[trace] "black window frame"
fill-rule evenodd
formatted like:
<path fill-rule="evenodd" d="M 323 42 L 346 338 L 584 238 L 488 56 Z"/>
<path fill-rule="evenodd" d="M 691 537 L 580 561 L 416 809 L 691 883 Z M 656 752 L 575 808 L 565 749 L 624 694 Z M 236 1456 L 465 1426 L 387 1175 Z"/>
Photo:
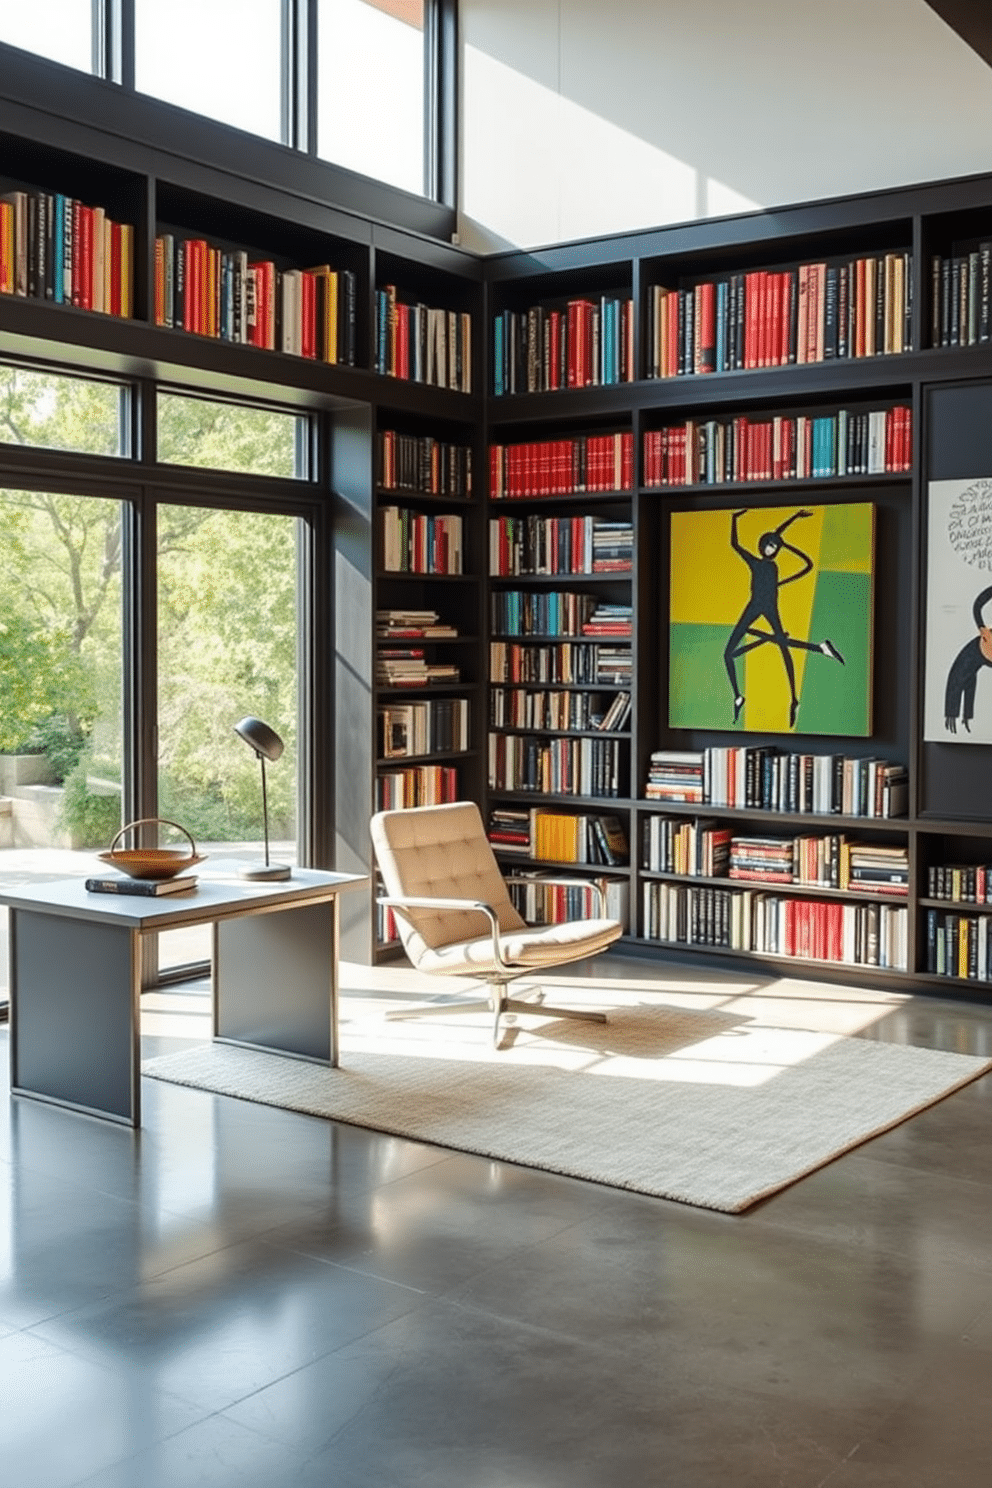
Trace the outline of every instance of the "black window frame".
<path fill-rule="evenodd" d="M 426 200 L 454 210 L 457 204 L 457 0 L 424 0 L 424 136 L 423 195 Z M 317 159 L 317 0 L 281 0 L 281 57 L 280 61 L 281 139 L 273 142 Z M 92 75 L 135 94 L 135 0 L 91 0 Z"/>

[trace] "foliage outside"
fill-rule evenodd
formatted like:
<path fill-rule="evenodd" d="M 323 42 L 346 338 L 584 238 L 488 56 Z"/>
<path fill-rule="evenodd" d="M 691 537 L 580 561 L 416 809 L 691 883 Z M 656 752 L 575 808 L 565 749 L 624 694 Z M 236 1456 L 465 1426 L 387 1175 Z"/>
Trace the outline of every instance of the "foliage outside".
<path fill-rule="evenodd" d="M 284 737 L 287 753 L 268 776 L 272 836 L 294 836 L 296 700 L 295 518 L 171 505 L 158 507 L 159 659 L 159 814 L 183 823 L 198 841 L 259 840 L 261 811 L 259 763 L 233 732 L 234 721 L 249 712 L 267 719 Z M 115 499 L 23 490 L 0 490 L 0 539 L 5 560 L 0 571 L 0 752 L 44 752 L 57 779 L 64 782 L 63 820 L 81 846 L 106 846 L 120 825 L 122 612 L 122 507 Z M 107 455 L 122 452 L 122 391 L 111 385 L 0 367 L 0 441 Z M 170 398 L 163 435 L 170 461 L 283 476 L 295 468 L 295 420 L 200 400 Z"/>

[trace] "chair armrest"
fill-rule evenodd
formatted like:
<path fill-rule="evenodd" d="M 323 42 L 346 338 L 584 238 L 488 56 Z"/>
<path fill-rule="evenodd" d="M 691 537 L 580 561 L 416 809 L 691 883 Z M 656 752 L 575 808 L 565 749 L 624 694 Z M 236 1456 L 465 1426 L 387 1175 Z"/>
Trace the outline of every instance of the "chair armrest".
<path fill-rule="evenodd" d="M 411 909 L 440 910 L 453 910 L 482 913 L 489 918 L 494 960 L 501 969 L 509 971 L 513 969 L 503 956 L 499 940 L 500 926 L 494 909 L 484 901 L 452 898 L 435 898 L 424 896 L 382 896 L 377 899 L 378 905 L 401 912 Z"/>
<path fill-rule="evenodd" d="M 536 883 L 558 885 L 568 887 L 573 887 L 579 884 L 584 887 L 592 888 L 598 897 L 599 917 L 605 919 L 606 901 L 605 894 L 601 885 L 593 879 L 579 880 L 574 877 L 547 877 L 542 875 L 538 878 L 529 877 L 525 875 L 504 876 L 504 882 L 532 885 Z"/>

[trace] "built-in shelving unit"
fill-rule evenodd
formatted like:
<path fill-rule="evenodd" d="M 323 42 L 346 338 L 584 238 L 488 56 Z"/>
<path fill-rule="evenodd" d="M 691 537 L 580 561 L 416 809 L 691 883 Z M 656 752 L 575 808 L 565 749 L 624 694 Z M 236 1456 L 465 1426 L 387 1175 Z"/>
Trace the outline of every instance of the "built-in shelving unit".
<path fill-rule="evenodd" d="M 642 953 L 787 970 L 800 963 L 819 978 L 851 978 L 988 996 L 987 906 L 928 897 L 928 870 L 942 864 L 992 861 L 992 798 L 978 786 L 990 752 L 979 745 L 924 744 L 921 715 L 927 482 L 992 472 L 992 385 L 987 384 L 990 325 L 980 310 L 992 259 L 992 181 L 981 179 L 791 208 L 768 220 L 760 214 L 496 257 L 487 264 L 491 356 L 485 435 L 491 451 L 488 520 L 517 512 L 506 492 L 506 445 L 563 441 L 610 426 L 631 430 L 634 452 L 633 491 L 606 496 L 633 524 L 629 774 L 616 798 L 576 801 L 576 807 L 618 814 L 628 840 L 629 927 L 622 945 Z M 726 728 L 685 729 L 669 723 L 669 576 L 673 519 L 681 513 L 869 502 L 875 507 L 874 680 L 870 733 L 864 738 L 739 733 L 728 702 Z M 889 761 L 903 779 L 891 817 L 826 808 L 791 811 L 649 796 L 650 757 L 663 752 L 694 753 L 745 745 Z M 571 300 L 593 300 L 629 284 L 635 317 L 635 376 L 628 385 L 549 386 L 539 363 L 540 334 L 552 310 Z M 660 822 L 715 834 L 745 862 L 749 841 L 777 842 L 783 855 L 797 839 L 833 838 L 865 862 L 856 881 L 747 879 L 721 863 L 677 872 L 651 855 L 647 834 Z M 565 677 L 571 653 L 543 638 L 490 638 L 491 745 L 505 736 L 508 689 L 592 690 L 594 682 Z M 521 861 L 521 848 L 503 840 L 515 812 L 562 809 L 562 798 L 513 787 L 501 776 L 489 796 L 496 850 L 507 865 Z M 950 278 L 963 298 L 970 285 L 970 334 L 941 331 L 939 291 L 947 308 Z M 541 496 L 525 483 L 520 520 L 573 508 L 550 484 Z M 560 578 L 506 578 L 490 566 L 490 592 L 560 587 Z M 506 336 L 511 323 L 518 332 L 516 375 L 507 375 Z M 565 859 L 572 874 L 593 877 L 598 866 Z M 543 726 L 525 731 L 550 744 L 555 735 Z M 601 510 L 591 494 L 581 504 L 586 516 Z"/>
<path fill-rule="evenodd" d="M 19 84 L 0 134 L 0 196 L 41 195 L 76 199 L 126 228 L 133 259 L 128 314 L 92 311 L 42 291 L 0 293 L 4 356 L 307 410 L 318 417 L 312 475 L 330 516 L 312 571 L 328 599 L 327 674 L 314 678 L 327 815 L 317 855 L 343 870 L 372 869 L 367 820 L 377 804 L 453 793 L 480 801 L 507 869 L 603 882 L 628 918 L 622 948 L 662 956 L 813 973 L 958 994 L 989 997 L 988 903 L 943 898 L 932 871 L 992 863 L 991 751 L 980 744 L 924 741 L 922 698 L 927 482 L 992 474 L 991 177 L 969 178 L 481 259 L 431 235 L 432 206 L 404 228 L 322 198 L 316 166 L 290 161 L 285 185 L 228 157 L 139 144 L 109 95 L 102 122 L 77 123 L 34 105 Z M 864 738 L 738 733 L 729 705 L 725 726 L 687 729 L 669 722 L 669 576 L 673 520 L 686 513 L 858 502 L 874 505 L 876 551 L 871 732 Z M 906 772 L 906 801 L 895 816 L 660 799 L 647 792 L 652 754 L 701 752 L 743 744 L 887 760 Z M 656 820 L 715 824 L 733 840 L 832 837 L 889 850 L 906 864 L 898 893 L 826 882 L 744 882 L 723 871 L 675 873 L 645 853 Z M 293 306 L 300 276 L 328 267 L 347 306 L 348 350 L 293 331 L 262 346 L 212 331 L 232 322 L 233 282 L 249 263 L 272 264 Z M 212 334 L 163 323 L 162 240 L 205 243 Z M 343 905 L 346 954 L 359 960 L 389 953 L 389 936 L 377 932 L 373 889 Z M 533 887 L 520 903 L 553 915 L 575 906 Z"/>

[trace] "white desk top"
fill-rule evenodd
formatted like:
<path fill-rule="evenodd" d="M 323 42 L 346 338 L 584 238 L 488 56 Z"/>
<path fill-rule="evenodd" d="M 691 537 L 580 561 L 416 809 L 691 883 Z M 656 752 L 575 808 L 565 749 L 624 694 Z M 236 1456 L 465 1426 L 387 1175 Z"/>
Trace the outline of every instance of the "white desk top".
<path fill-rule="evenodd" d="M 238 878 L 236 872 L 198 871 L 196 888 L 190 892 L 147 897 L 86 891 L 83 876 L 0 888 L 0 903 L 16 909 L 121 925 L 139 929 L 158 930 L 252 913 L 268 908 L 332 899 L 339 893 L 368 883 L 366 876 L 293 867 L 291 879 L 273 882 L 254 882 Z"/>

